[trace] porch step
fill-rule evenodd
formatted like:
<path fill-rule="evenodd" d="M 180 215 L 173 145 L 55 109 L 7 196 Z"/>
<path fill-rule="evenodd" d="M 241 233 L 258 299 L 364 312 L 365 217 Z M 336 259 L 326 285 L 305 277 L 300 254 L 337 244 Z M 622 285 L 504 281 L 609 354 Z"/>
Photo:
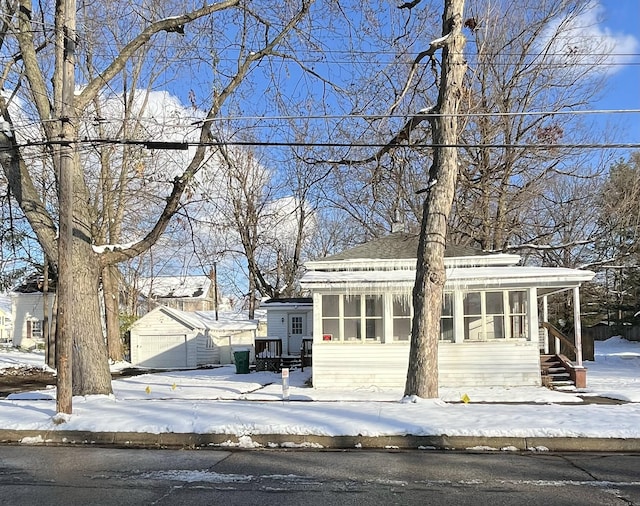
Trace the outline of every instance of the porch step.
<path fill-rule="evenodd" d="M 281 368 L 297 369 L 302 367 L 301 356 L 281 356 Z"/>
<path fill-rule="evenodd" d="M 540 360 L 541 373 L 543 386 L 551 389 L 564 391 L 571 390 L 575 390 L 575 383 L 571 378 L 569 372 L 564 368 L 561 360 L 555 355 L 541 355 Z"/>

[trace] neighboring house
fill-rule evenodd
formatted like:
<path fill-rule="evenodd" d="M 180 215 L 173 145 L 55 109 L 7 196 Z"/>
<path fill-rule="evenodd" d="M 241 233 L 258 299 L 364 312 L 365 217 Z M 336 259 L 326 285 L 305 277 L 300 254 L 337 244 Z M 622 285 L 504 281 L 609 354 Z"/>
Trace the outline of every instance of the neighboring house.
<path fill-rule="evenodd" d="M 210 364 L 227 364 L 233 362 L 233 351 L 250 349 L 250 361 L 254 360 L 254 342 L 258 331 L 266 329 L 263 315 L 259 312 L 258 317 L 263 316 L 262 321 L 258 319 L 249 320 L 245 312 L 219 312 L 217 320 L 214 311 L 205 311 L 187 312 L 164 306 L 159 306 L 135 322 L 130 329 L 130 349 L 132 365 L 153 368 L 193 368 Z"/>
<path fill-rule="evenodd" d="M 53 319 L 53 310 L 55 295 L 55 285 L 50 281 L 48 292 L 43 294 L 43 277 L 39 275 L 33 275 L 11 290 L 11 315 L 13 319 L 12 341 L 14 347 L 32 348 L 44 345 L 45 325 L 51 332 Z M 45 318 L 45 305 L 47 309 Z"/>
<path fill-rule="evenodd" d="M 151 278 L 143 278 L 138 281 L 136 288 L 147 304 L 147 312 L 159 305 L 165 306 L 184 311 L 205 311 L 214 310 L 213 283 L 210 277 L 202 275 L 203 276 L 159 276 Z"/>
<path fill-rule="evenodd" d="M 540 351 L 548 346 L 546 339 L 540 339 L 539 320 L 546 321 L 546 296 L 551 294 L 572 289 L 574 306 L 577 315 L 575 333 L 578 349 L 580 340 L 579 285 L 593 278 L 594 272 L 573 269 L 518 266 L 519 256 L 508 254 L 490 254 L 449 245 L 445 255 L 447 278 L 443 300 L 438 358 L 439 386 L 512 386 L 541 384 Z M 413 309 L 411 296 L 415 278 L 418 236 L 399 232 L 332 256 L 306 263 L 307 272 L 301 278 L 301 286 L 311 291 L 313 300 L 313 386 L 318 388 L 403 387 L 406 379 Z M 582 369 L 582 360 L 578 352 L 577 366 Z"/>
<path fill-rule="evenodd" d="M 12 341 L 12 319 L 11 298 L 9 295 L 1 294 L 0 297 L 0 343 L 7 343 Z"/>
<path fill-rule="evenodd" d="M 313 300 L 309 297 L 299 297 L 297 298 L 289 298 L 269 299 L 261 303 L 261 308 L 266 309 L 267 329 L 267 336 L 271 339 L 280 339 L 282 344 L 282 355 L 300 355 L 304 337 L 310 340 L 313 328 Z"/>

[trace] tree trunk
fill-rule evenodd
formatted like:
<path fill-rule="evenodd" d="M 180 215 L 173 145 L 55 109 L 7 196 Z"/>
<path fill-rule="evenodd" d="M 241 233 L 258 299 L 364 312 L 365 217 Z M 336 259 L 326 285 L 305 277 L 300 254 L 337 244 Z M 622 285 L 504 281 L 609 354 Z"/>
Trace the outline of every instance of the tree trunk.
<path fill-rule="evenodd" d="M 120 330 L 120 321 L 119 314 L 120 310 L 119 303 L 119 272 L 116 266 L 110 265 L 102 268 L 102 286 L 105 314 L 106 336 L 109 359 L 116 362 L 124 361 L 124 348 Z"/>
<path fill-rule="evenodd" d="M 74 236 L 74 259 L 72 267 L 74 273 L 73 296 L 72 310 L 68 312 L 73 339 L 72 375 L 74 395 L 103 394 L 111 394 L 112 391 L 107 349 L 103 333 L 99 300 L 99 290 L 100 268 L 97 256 L 92 250 L 91 245 L 79 238 Z"/>
<path fill-rule="evenodd" d="M 437 105 L 430 120 L 434 147 L 434 160 L 430 171 L 429 188 L 424 203 L 413 296 L 414 315 L 405 395 L 432 398 L 438 398 L 438 346 L 443 295 L 446 276 L 444 262 L 445 242 L 447 230 L 447 221 L 451 210 L 458 172 L 457 161 L 457 147 L 446 147 L 457 144 L 457 114 L 465 68 L 462 52 L 464 45 L 464 38 L 461 33 L 464 0 L 446 0 L 443 18 L 443 36 L 448 36 L 443 49 L 441 80 Z"/>

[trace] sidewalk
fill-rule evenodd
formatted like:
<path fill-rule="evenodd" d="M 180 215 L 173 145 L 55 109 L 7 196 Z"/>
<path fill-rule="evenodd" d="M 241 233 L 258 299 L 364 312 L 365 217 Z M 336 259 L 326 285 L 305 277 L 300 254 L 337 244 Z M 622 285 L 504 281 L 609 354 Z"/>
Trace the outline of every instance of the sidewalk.
<path fill-rule="evenodd" d="M 562 452 L 640 452 L 640 438 L 623 439 L 619 438 L 577 437 L 493 437 L 471 436 L 413 436 L 334 436 L 275 434 L 232 436 L 226 434 L 164 433 L 158 434 L 134 432 L 92 432 L 76 431 L 0 430 L 0 444 L 54 445 L 77 446 L 111 446 L 119 448 L 174 449 L 273 449 L 277 448 L 315 450 L 339 449 L 344 450 L 372 449 L 383 450 L 436 450 L 496 452 L 503 451 Z"/>

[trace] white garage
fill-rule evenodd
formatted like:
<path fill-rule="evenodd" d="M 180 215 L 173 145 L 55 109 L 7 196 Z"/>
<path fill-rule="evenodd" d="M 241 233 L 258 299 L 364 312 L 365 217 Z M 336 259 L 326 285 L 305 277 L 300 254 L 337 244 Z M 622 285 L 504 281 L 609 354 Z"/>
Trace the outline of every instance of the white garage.
<path fill-rule="evenodd" d="M 233 351 L 237 349 L 248 349 L 250 353 L 250 362 L 254 361 L 254 341 L 261 322 L 257 320 L 249 320 L 245 312 L 222 312 L 217 315 L 213 312 L 207 311 L 187 312 L 164 306 L 160 306 L 145 315 L 133 324 L 130 331 L 130 362 L 135 366 L 163 369 L 194 368 L 205 365 L 233 363 Z"/>
<path fill-rule="evenodd" d="M 145 345 L 137 344 L 136 347 L 137 352 L 136 365 L 155 368 L 166 368 L 189 367 L 188 360 L 188 346 L 186 333 L 176 335 L 140 335 L 138 340 L 147 344 Z"/>
<path fill-rule="evenodd" d="M 131 364 L 137 366 L 155 368 L 194 368 L 203 363 L 198 360 L 198 341 L 208 339 L 203 323 L 188 313 L 162 306 L 155 309 L 133 324 L 130 334 L 130 344 Z M 207 357 L 214 364 L 215 356 Z"/>

